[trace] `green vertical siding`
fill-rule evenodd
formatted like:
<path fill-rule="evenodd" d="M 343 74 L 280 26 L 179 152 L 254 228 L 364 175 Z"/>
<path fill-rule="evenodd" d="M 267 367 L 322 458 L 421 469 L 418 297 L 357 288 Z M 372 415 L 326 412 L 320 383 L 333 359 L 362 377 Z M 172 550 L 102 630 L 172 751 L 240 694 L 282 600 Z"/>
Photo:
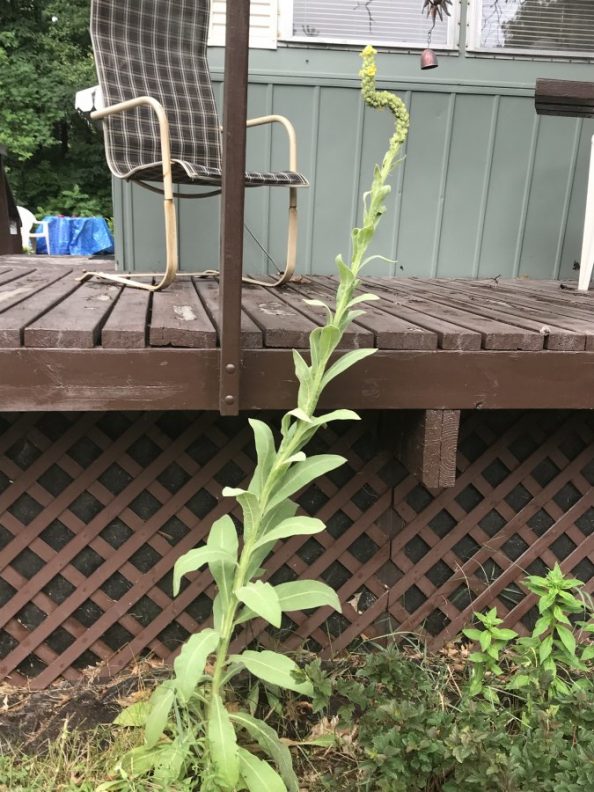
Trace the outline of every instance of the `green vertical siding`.
<path fill-rule="evenodd" d="M 538 278 L 571 277 L 580 252 L 589 151 L 594 121 L 535 116 L 532 91 L 537 76 L 591 80 L 590 64 L 441 55 L 440 69 L 425 73 L 418 69 L 418 54 L 381 54 L 378 60 L 380 86 L 398 91 L 411 109 L 411 130 L 402 165 L 395 175 L 386 218 L 373 248 L 396 263 L 373 262 L 370 272 L 410 276 L 479 277 L 519 275 Z M 313 185 L 299 192 L 299 270 L 305 273 L 331 273 L 336 253 L 348 251 L 349 232 L 359 213 L 361 191 L 367 188 L 373 164 L 382 156 L 392 126 L 389 115 L 366 110 L 361 104 L 356 76 L 360 61 L 355 51 L 295 48 L 251 52 L 249 116 L 277 113 L 290 117 L 298 132 L 300 168 Z M 159 270 L 165 263 L 160 198 L 136 186 L 114 182 L 116 249 L 119 265 L 129 270 Z M 218 266 L 219 198 L 178 202 L 181 269 L 189 272 Z M 246 224 L 277 263 L 282 264 L 285 249 L 287 191 L 261 188 L 246 191 Z M 281 129 L 260 128 L 248 130 L 248 168 L 282 168 L 287 166 L 287 146 Z M 246 233 L 244 270 L 257 273 L 273 270 L 258 245 Z M 220 100 L 222 52 L 211 52 L 213 76 Z"/>

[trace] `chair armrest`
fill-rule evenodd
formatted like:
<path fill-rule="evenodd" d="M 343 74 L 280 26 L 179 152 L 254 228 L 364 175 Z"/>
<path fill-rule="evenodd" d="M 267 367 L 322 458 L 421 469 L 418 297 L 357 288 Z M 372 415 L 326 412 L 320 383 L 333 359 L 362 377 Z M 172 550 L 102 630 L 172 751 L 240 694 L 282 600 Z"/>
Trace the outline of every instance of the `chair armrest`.
<path fill-rule="evenodd" d="M 164 107 L 154 98 L 147 96 L 142 96 L 134 99 L 121 102 L 103 109 L 92 112 L 90 116 L 91 120 L 100 120 L 110 115 L 121 113 L 143 106 L 150 106 L 158 118 L 160 136 L 161 154 L 163 169 L 164 195 L 166 200 L 173 200 L 171 161 L 171 154 L 169 124 Z"/>
<path fill-rule="evenodd" d="M 247 128 L 266 124 L 277 123 L 281 124 L 287 132 L 289 144 L 289 170 L 293 172 L 297 172 L 297 145 L 295 129 L 290 121 L 286 117 L 278 115 L 270 115 L 247 120 L 246 124 Z"/>

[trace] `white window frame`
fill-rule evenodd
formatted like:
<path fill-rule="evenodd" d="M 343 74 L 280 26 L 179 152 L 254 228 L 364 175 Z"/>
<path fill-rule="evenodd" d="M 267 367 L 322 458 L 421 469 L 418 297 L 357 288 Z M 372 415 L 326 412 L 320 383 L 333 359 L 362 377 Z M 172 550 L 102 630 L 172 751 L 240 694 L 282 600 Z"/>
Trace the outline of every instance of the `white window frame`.
<path fill-rule="evenodd" d="M 314 46 L 318 45 L 322 46 L 326 44 L 353 46 L 358 47 L 369 44 L 382 48 L 407 50 L 422 50 L 427 46 L 426 42 L 415 42 L 380 40 L 374 39 L 371 35 L 358 38 L 324 37 L 299 36 L 293 35 L 293 15 L 294 5 L 293 0 L 279 0 L 279 40 L 286 43 L 306 44 Z M 451 9 L 451 16 L 447 18 L 447 44 L 434 47 L 441 51 L 455 51 L 459 49 L 460 19 L 460 8 L 461 0 L 454 0 Z M 420 2 L 419 9 L 420 14 L 422 5 Z M 428 31 L 431 26 L 428 21 Z"/>
<path fill-rule="evenodd" d="M 250 49 L 277 49 L 278 42 L 277 27 L 279 7 L 286 0 L 262 0 L 258 3 L 252 2 L 249 44 Z M 225 24 L 226 0 L 211 0 L 208 46 L 215 47 L 225 47 Z M 260 24 L 253 24 L 259 18 Z"/>
<path fill-rule="evenodd" d="M 485 54 L 497 56 L 504 58 L 508 57 L 521 56 L 542 59 L 583 59 L 594 60 L 594 52 L 578 51 L 525 48 L 491 47 L 481 47 L 481 32 L 483 0 L 467 0 L 467 16 L 466 51 L 472 54 Z"/>

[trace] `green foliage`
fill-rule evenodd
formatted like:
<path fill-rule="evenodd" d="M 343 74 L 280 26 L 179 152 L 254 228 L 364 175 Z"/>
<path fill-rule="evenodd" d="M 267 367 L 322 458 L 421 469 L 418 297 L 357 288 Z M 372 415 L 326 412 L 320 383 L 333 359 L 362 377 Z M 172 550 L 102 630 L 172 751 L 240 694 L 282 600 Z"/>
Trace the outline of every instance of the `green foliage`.
<path fill-rule="evenodd" d="M 558 566 L 542 577 L 529 576 L 524 585 L 538 597 L 539 619 L 530 638 L 519 638 L 514 631 L 503 628 L 494 608 L 485 614 L 475 614 L 479 626 L 466 628 L 462 634 L 477 644 L 477 651 L 468 654 L 461 646 L 458 651 L 465 664 L 466 685 L 454 678 L 442 655 L 433 661 L 417 652 L 411 657 L 393 645 L 370 655 L 352 679 L 337 681 L 337 691 L 344 703 L 340 711 L 342 727 L 359 726 L 360 773 L 353 788 L 383 792 L 576 792 L 594 788 L 594 693 L 591 635 L 594 631 L 594 621 L 579 622 L 575 628 L 568 617 L 584 614 L 585 602 L 574 595 L 583 586 L 580 581 L 565 578 Z M 550 637 L 543 652 L 536 647 Z"/>
<path fill-rule="evenodd" d="M 519 691 L 530 698 L 554 697 L 570 694 L 572 687 L 583 683 L 575 676 L 587 671 L 594 656 L 594 649 L 588 636 L 594 633 L 594 623 L 580 622 L 577 631 L 570 618 L 584 613 L 586 609 L 585 601 L 575 596 L 584 585 L 580 580 L 565 578 L 557 563 L 545 576 L 528 576 L 524 582 L 525 587 L 538 598 L 538 618 L 530 636 L 519 638 L 514 631 L 500 627 L 502 620 L 497 617 L 495 608 L 486 614 L 475 614 L 483 629 L 470 628 L 463 631 L 465 636 L 478 643 L 480 651 L 472 653 L 469 658 L 472 667 L 469 695 L 479 694 L 491 701 L 497 701 L 499 696 L 491 684 L 492 677 L 502 677 L 504 672 L 500 664 L 500 656 L 505 649 L 507 663 L 515 669 L 503 686 L 506 691 Z"/>
<path fill-rule="evenodd" d="M 95 84 L 96 78 L 88 31 L 89 17 L 89 0 L 2 0 L 2 27 L 0 35 L 0 143 L 7 147 L 9 154 L 9 178 L 17 201 L 39 214 L 50 213 L 111 215 L 110 178 L 105 162 L 100 133 L 81 119 L 74 110 L 75 91 Z"/>
<path fill-rule="evenodd" d="M 213 524 L 206 544 L 191 550 L 175 562 L 172 591 L 178 595 L 184 577 L 207 566 L 218 588 L 213 605 L 213 629 L 207 629 L 188 639 L 174 665 L 174 677 L 154 690 L 144 725 L 146 744 L 123 758 L 119 768 L 123 780 L 145 776 L 170 784 L 193 776 L 202 792 L 232 792 L 243 788 L 253 792 L 287 792 L 297 786 L 288 754 L 268 728 L 253 718 L 251 712 L 229 712 L 225 706 L 231 679 L 244 670 L 266 684 L 315 699 L 313 682 L 293 659 L 270 650 L 248 650 L 230 655 L 230 645 L 238 627 L 258 617 L 279 628 L 285 611 L 325 606 L 341 609 L 336 592 L 318 581 L 289 582 L 275 586 L 261 580 L 261 565 L 278 541 L 318 533 L 326 528 L 320 520 L 298 515 L 294 495 L 317 478 L 344 464 L 344 458 L 330 453 L 308 457 L 304 450 L 317 432 L 331 422 L 358 419 L 354 412 L 342 409 L 320 416 L 314 415 L 325 384 L 375 350 L 358 350 L 334 359 L 343 335 L 352 320 L 362 312 L 352 308 L 371 298 L 357 293 L 360 283 L 358 276 L 365 262 L 365 254 L 384 209 L 383 201 L 391 189 L 386 183 L 408 127 L 408 114 L 399 99 L 391 104 L 400 123 L 380 168 L 376 167 L 370 192 L 366 195 L 362 227 L 353 230 L 353 251 L 349 266 L 338 259 L 339 283 L 334 311 L 327 306 L 326 324 L 312 331 L 309 341 L 309 363 L 300 353 L 294 352 L 295 372 L 299 384 L 296 408 L 283 415 L 279 439 L 262 420 L 251 419 L 257 458 L 256 468 L 247 489 L 224 487 L 222 496 L 235 499 L 242 512 L 242 549 L 232 517 L 224 516 Z M 259 757 L 238 742 L 236 728 L 249 734 L 275 765 Z M 365 50 L 363 76 L 367 75 L 372 51 Z M 367 83 L 363 96 L 372 104 L 375 93 Z M 206 660 L 212 652 L 215 656 L 211 667 Z M 135 708 L 133 721 L 140 713 Z"/>

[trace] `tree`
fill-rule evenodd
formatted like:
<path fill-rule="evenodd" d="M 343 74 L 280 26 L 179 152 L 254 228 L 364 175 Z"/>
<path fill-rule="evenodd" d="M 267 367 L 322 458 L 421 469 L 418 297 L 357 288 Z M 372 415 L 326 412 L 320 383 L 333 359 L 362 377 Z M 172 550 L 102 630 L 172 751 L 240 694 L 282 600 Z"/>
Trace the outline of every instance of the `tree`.
<path fill-rule="evenodd" d="M 78 116 L 74 109 L 74 96 L 77 90 L 94 84 L 96 79 L 88 30 L 89 0 L 0 0 L 1 23 L 0 29 L 0 142 L 8 147 L 11 184 L 19 202 L 33 209 L 69 212 L 89 210 L 110 214 L 110 178 L 106 167 L 99 133 Z"/>

